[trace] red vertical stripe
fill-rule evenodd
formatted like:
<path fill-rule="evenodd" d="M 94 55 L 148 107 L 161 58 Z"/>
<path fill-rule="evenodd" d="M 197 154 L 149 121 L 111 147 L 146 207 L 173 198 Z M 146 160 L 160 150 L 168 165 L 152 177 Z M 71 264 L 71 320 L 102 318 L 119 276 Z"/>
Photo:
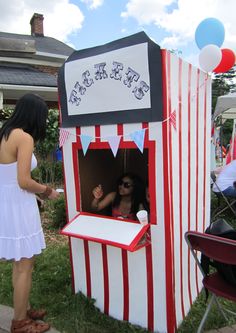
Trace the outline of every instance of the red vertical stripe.
<path fill-rule="evenodd" d="M 104 285 L 104 312 L 105 314 L 109 314 L 109 283 L 108 268 L 107 251 L 107 246 L 104 244 L 102 244 L 102 253 L 103 267 Z"/>
<path fill-rule="evenodd" d="M 84 250 L 85 260 L 86 276 L 87 292 L 87 296 L 90 297 L 91 297 L 91 276 L 90 265 L 89 254 L 89 250 L 88 241 L 84 240 Z"/>
<path fill-rule="evenodd" d="M 121 136 L 122 136 L 121 140 L 123 140 L 123 128 L 123 124 L 118 124 L 117 127 L 117 134 Z"/>
<path fill-rule="evenodd" d="M 188 69 L 188 230 L 190 230 L 191 226 L 191 198 L 192 200 L 191 191 L 191 111 L 192 113 L 191 106 L 191 88 L 192 70 L 192 66 L 193 65 L 189 64 Z M 191 280 L 190 282 L 191 276 L 190 254 L 190 250 L 188 247 L 188 292 L 189 296 L 190 306 L 192 306 L 192 305 L 191 282 Z"/>
<path fill-rule="evenodd" d="M 180 247 L 180 281 L 181 303 L 181 307 L 182 315 L 183 319 L 185 317 L 185 313 L 183 297 L 183 259 L 182 261 L 183 255 L 183 230 L 182 225 L 183 213 L 182 208 L 183 202 L 182 198 L 183 194 L 182 183 L 183 179 L 182 166 L 182 160 L 183 154 L 182 147 L 183 149 L 182 132 L 182 66 L 182 61 L 183 60 L 179 59 L 179 64 L 178 75 L 179 79 L 178 92 L 179 110 L 178 108 L 179 120 L 179 201 L 179 225 L 180 231 L 179 235 Z"/>
<path fill-rule="evenodd" d="M 96 141 L 95 139 L 96 143 L 101 142 L 101 130 L 100 125 L 96 125 L 95 128 L 95 133 Z"/>
<path fill-rule="evenodd" d="M 74 178 L 75 189 L 76 199 L 76 210 L 79 212 L 81 208 L 80 205 L 81 200 L 80 199 L 80 195 L 79 170 L 78 152 L 77 148 L 75 148 L 78 144 L 78 140 L 80 133 L 80 128 L 76 128 L 76 142 L 72 144 L 72 152 L 73 160 Z"/>
<path fill-rule="evenodd" d="M 123 320 L 129 321 L 129 289 L 128 270 L 128 262 L 127 251 L 125 250 L 121 250 L 122 252 L 122 259 L 123 277 L 123 303 L 124 301 L 123 308 Z"/>
<path fill-rule="evenodd" d="M 165 242 L 165 262 L 166 284 L 166 303 L 167 325 L 167 329 L 168 333 L 175 333 L 175 316 L 173 283 L 174 279 L 173 272 L 172 258 L 173 252 L 172 242 L 171 241 L 173 237 L 170 235 L 174 232 L 171 228 L 170 219 L 171 219 L 170 215 L 169 180 L 168 173 L 169 165 L 167 155 L 168 157 L 168 147 L 167 143 L 168 133 L 167 122 L 165 121 L 162 125 L 162 134 L 163 156 L 163 172 L 164 208 Z M 162 67 L 163 71 L 162 75 L 163 81 L 163 115 L 164 119 L 167 119 L 167 88 L 166 65 L 166 50 L 162 50 Z"/>

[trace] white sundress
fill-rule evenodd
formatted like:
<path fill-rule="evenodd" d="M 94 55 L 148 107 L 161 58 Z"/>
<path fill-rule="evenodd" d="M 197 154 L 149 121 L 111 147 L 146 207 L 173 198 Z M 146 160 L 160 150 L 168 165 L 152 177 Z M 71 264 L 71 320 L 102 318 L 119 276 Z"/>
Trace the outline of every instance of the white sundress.
<path fill-rule="evenodd" d="M 40 254 L 45 247 L 46 247 L 42 228 L 40 216 L 35 194 L 22 189 L 19 187 L 17 179 L 17 161 L 9 164 L 0 164 L 0 259 L 13 260 L 19 261 L 22 258 L 30 258 L 35 255 Z M 37 166 L 37 161 L 34 155 L 32 155 L 31 171 Z"/>

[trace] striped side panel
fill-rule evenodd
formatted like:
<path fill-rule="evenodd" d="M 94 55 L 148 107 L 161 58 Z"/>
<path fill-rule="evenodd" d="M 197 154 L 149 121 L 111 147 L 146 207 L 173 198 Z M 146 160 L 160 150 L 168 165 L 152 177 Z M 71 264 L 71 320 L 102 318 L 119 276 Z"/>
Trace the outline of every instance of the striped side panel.
<path fill-rule="evenodd" d="M 210 201 L 209 184 L 209 169 L 210 161 L 209 157 L 210 137 L 210 119 L 211 115 L 210 92 L 210 80 L 207 75 L 173 55 L 166 53 L 166 60 L 167 86 L 168 88 L 167 99 L 168 103 L 167 107 L 167 119 L 172 111 L 176 110 L 176 131 L 170 123 L 166 133 L 167 153 L 169 157 L 168 163 L 169 177 L 169 183 L 168 187 L 170 194 L 169 206 L 170 212 L 169 221 L 170 229 L 173 229 L 172 234 L 172 259 L 174 256 L 174 279 L 173 283 L 177 326 L 179 325 L 188 312 L 199 291 L 199 278 L 194 261 L 191 256 L 184 239 L 184 235 L 187 230 L 204 230 L 209 221 L 209 205 Z"/>

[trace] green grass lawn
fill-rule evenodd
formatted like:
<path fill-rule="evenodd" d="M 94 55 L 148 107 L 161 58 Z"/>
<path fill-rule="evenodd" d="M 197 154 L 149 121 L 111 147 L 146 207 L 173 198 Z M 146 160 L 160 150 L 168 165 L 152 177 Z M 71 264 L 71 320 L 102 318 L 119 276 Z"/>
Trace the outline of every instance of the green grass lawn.
<path fill-rule="evenodd" d="M 63 333 L 122 333 L 128 333 L 149 332 L 139 327 L 134 326 L 126 322 L 115 320 L 101 313 L 94 305 L 94 301 L 87 299 L 84 295 L 80 294 L 74 295 L 71 288 L 71 269 L 69 255 L 69 248 L 65 237 L 61 236 L 57 236 L 58 232 L 52 230 L 48 224 L 44 226 L 47 243 L 47 248 L 42 255 L 37 257 L 35 268 L 33 275 L 33 285 L 31 297 L 31 303 L 35 308 L 43 307 L 47 309 L 48 313 L 46 320 L 54 327 Z M 205 309 L 205 295 L 203 292 L 194 304 L 190 312 L 179 328 L 177 333 L 195 333 Z M 0 303 L 7 305 L 12 306 L 11 269 L 11 263 L 4 262 L 0 262 Z M 225 322 L 221 317 L 217 311 L 212 311 L 205 327 L 206 330 L 222 327 L 236 323 L 236 321 Z M 236 311 L 236 304 L 230 304 L 231 310 Z"/>

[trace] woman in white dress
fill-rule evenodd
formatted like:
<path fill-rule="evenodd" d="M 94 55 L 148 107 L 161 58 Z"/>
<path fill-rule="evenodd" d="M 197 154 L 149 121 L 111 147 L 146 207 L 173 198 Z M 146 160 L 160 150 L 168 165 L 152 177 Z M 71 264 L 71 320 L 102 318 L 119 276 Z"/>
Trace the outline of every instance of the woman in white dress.
<path fill-rule="evenodd" d="M 13 293 L 14 317 L 12 321 L 11 333 L 35 332 L 39 333 L 47 331 L 50 326 L 46 323 L 35 321 L 38 319 L 42 319 L 45 314 L 44 310 L 33 310 L 29 308 L 29 296 L 31 288 L 32 276 L 35 255 L 40 254 L 45 247 L 45 242 L 38 208 L 36 200 L 35 193 L 40 194 L 42 198 L 56 199 L 59 194 L 55 190 L 37 182 L 31 178 L 31 170 L 36 167 L 37 162 L 33 152 L 35 142 L 45 139 L 46 129 L 46 121 L 48 113 L 47 105 L 39 96 L 32 94 L 25 94 L 17 103 L 14 111 L 12 115 L 4 124 L 0 130 L 0 259 L 9 260 L 13 261 L 12 281 L 14 290 Z"/>

